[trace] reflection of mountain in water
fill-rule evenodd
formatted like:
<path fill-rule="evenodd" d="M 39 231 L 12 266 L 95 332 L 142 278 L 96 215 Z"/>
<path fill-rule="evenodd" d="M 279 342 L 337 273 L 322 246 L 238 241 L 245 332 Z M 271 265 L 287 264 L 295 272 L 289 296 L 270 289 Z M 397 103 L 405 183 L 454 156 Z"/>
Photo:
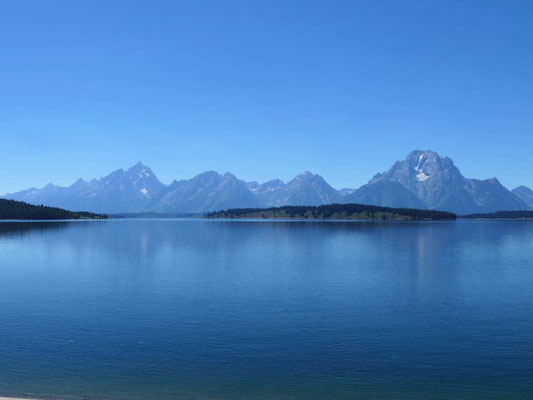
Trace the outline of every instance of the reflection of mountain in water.
<path fill-rule="evenodd" d="M 83 223 L 85 222 L 71 221 L 48 221 L 14 222 L 11 221 L 7 222 L 0 222 L 0 240 L 2 237 L 15 236 L 23 236 L 32 233 L 39 232 L 44 233 L 45 231 L 56 230 L 61 230 L 67 228 L 73 224 L 79 223 Z"/>
<path fill-rule="evenodd" d="M 326 251 L 334 251 L 327 247 L 339 238 L 364 247 L 365 251 L 393 251 L 396 255 L 408 253 L 419 258 L 428 256 L 437 257 L 452 250 L 446 245 L 450 236 L 454 237 L 456 243 L 468 243 L 480 240 L 493 242 L 496 247 L 507 239 L 501 225 L 520 231 L 531 229 L 531 224 L 508 221 L 491 222 L 471 221 L 414 223 L 323 221 L 228 221 L 193 219 L 155 219 L 149 220 L 134 219 L 130 220 L 36 222 L 10 222 L 0 223 L 0 237 L 25 237 L 29 235 L 37 242 L 41 240 L 45 243 L 53 240 L 54 246 L 67 247 L 80 253 L 110 253 L 118 257 L 125 255 L 129 260 L 134 253 L 139 257 L 152 257 L 164 252 L 171 254 L 173 249 L 188 250 L 203 254 L 215 252 L 231 252 L 243 247 L 249 248 L 251 242 L 259 249 L 276 251 L 276 247 L 300 241 L 322 248 Z M 513 240 L 521 240 L 519 235 Z"/>

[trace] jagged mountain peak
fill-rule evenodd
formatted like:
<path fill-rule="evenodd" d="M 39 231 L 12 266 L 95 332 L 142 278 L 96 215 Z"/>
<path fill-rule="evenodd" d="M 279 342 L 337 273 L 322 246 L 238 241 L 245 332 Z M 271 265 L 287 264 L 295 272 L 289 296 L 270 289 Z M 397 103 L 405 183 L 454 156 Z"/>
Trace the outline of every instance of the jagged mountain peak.
<path fill-rule="evenodd" d="M 412 192 L 430 208 L 455 212 L 461 214 L 480 212 L 488 212 L 505 209 L 510 210 L 523 209 L 524 203 L 500 184 L 498 180 L 493 178 L 482 181 L 464 178 L 450 157 L 442 157 L 436 152 L 429 150 L 414 150 L 402 161 L 398 161 L 387 171 L 372 178 L 369 184 L 375 184 L 382 181 L 390 181 L 399 183 Z M 381 190 L 396 190 L 391 187 L 385 186 Z M 386 192 L 386 196 L 393 196 Z"/>
<path fill-rule="evenodd" d="M 120 168 L 112 172 L 106 176 L 105 176 L 99 179 L 101 180 L 108 179 L 112 179 L 123 176 L 125 172 L 123 168 Z"/>
<path fill-rule="evenodd" d="M 238 179 L 232 174 L 227 172 L 222 175 L 215 171 L 206 171 L 190 179 L 175 181 L 170 185 L 161 191 L 148 205 L 148 209 L 153 211 L 195 213 L 240 207 L 253 207 L 258 205 L 257 199 L 248 187 L 247 183 Z"/>
<path fill-rule="evenodd" d="M 406 160 L 415 158 L 417 159 L 421 157 L 436 159 L 443 158 L 448 158 L 446 157 L 441 157 L 438 152 L 431 150 L 413 150 L 407 155 Z"/>
<path fill-rule="evenodd" d="M 442 157 L 436 152 L 429 150 L 417 150 L 410 153 L 405 160 L 409 165 L 409 175 L 414 178 L 419 182 L 423 182 L 429 180 L 434 176 L 439 174 L 448 169 L 452 173 L 460 172 L 454 170 L 455 166 L 452 160 L 448 157 Z M 399 162 L 396 166 L 401 167 L 403 163 Z"/>
<path fill-rule="evenodd" d="M 341 197 L 338 191 L 333 188 L 319 175 L 309 171 L 305 171 L 286 183 L 278 179 L 271 180 L 251 189 L 258 198 L 261 205 L 265 207 L 271 207 L 289 205 L 318 205 L 334 203 L 339 201 Z"/>
<path fill-rule="evenodd" d="M 305 170 L 307 171 L 304 171 L 297 175 L 297 177 L 308 177 L 316 175 L 311 172 L 312 171 Z"/>
<path fill-rule="evenodd" d="M 464 178 L 449 157 L 442 157 L 436 152 L 429 150 L 416 150 L 409 153 L 407 157 L 402 161 L 397 161 L 389 170 L 375 176 L 369 183 L 375 183 L 381 180 L 388 180 L 395 181 L 402 184 L 408 189 L 413 191 L 422 199 L 435 193 L 435 187 L 447 182 L 456 185 L 462 185 Z"/>
<path fill-rule="evenodd" d="M 79 179 L 67 188 L 72 189 L 74 189 L 84 187 L 90 184 L 91 183 L 86 181 L 82 178 L 77 178 Z"/>
<path fill-rule="evenodd" d="M 447 156 L 441 156 L 438 152 L 431 150 L 414 150 L 407 155 L 405 159 L 407 161 L 413 161 L 420 162 L 428 160 L 436 162 L 437 161 L 448 163 L 452 163 L 453 165 L 453 160 Z"/>
<path fill-rule="evenodd" d="M 318 174 L 314 174 L 314 173 L 308 170 L 304 171 L 299 174 L 294 178 L 292 179 L 301 178 L 309 178 L 319 176 Z"/>
<path fill-rule="evenodd" d="M 131 167 L 130 166 L 130 170 L 132 168 L 143 168 L 147 166 L 140 161 L 139 161 Z"/>
<path fill-rule="evenodd" d="M 222 176 L 219 172 L 212 170 L 208 170 L 203 172 L 202 172 L 194 176 L 192 179 L 211 179 L 215 178 L 217 179 L 222 177 Z"/>
<path fill-rule="evenodd" d="M 229 172 L 225 172 L 223 176 L 224 179 L 236 180 L 237 179 L 236 176 Z"/>
<path fill-rule="evenodd" d="M 132 174 L 138 174 L 142 176 L 146 177 L 154 175 L 154 174 L 150 167 L 149 167 L 145 165 L 141 162 L 139 161 L 134 165 L 129 168 L 126 172 Z"/>
<path fill-rule="evenodd" d="M 222 179 L 222 175 L 220 175 L 217 171 L 209 170 L 196 175 L 192 179 L 188 180 L 186 179 L 178 181 L 178 184 L 182 182 L 191 181 L 191 182 L 195 182 L 196 185 L 200 185 L 213 184 L 218 182 Z"/>
<path fill-rule="evenodd" d="M 313 173 L 309 171 L 305 171 L 299 174 L 290 181 L 287 183 L 290 185 L 300 184 L 304 184 L 308 182 L 314 182 L 312 181 L 323 183 L 327 185 L 326 181 L 324 180 L 322 176 Z"/>

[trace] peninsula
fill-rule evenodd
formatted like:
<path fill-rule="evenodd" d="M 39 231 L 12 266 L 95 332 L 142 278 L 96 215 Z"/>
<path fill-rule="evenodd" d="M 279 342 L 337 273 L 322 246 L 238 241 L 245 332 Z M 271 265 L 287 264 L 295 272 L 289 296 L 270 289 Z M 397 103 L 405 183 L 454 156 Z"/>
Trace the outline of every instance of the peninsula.
<path fill-rule="evenodd" d="M 502 211 L 491 213 L 483 213 L 466 215 L 460 217 L 467 219 L 502 219 L 525 220 L 533 220 L 533 210 L 524 210 L 522 211 Z"/>
<path fill-rule="evenodd" d="M 258 219 L 333 219 L 364 220 L 386 220 L 409 221 L 456 220 L 456 215 L 449 212 L 430 210 L 403 208 L 393 208 L 359 204 L 329 204 L 331 205 L 311 206 L 288 206 L 268 208 L 253 208 L 231 209 L 209 213 L 204 216 L 207 218 L 231 218 Z"/>
<path fill-rule="evenodd" d="M 0 199 L 0 219 L 27 220 L 50 220 L 73 219 L 107 219 L 106 215 L 90 213 L 91 212 L 75 212 L 66 210 L 59 208 L 40 205 L 32 205 L 24 202 L 4 199 Z"/>

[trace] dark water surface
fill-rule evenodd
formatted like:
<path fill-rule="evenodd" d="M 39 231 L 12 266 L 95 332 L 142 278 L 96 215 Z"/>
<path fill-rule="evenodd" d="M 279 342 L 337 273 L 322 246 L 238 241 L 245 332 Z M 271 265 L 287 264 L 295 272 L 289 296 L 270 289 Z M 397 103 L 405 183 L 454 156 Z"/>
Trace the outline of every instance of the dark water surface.
<path fill-rule="evenodd" d="M 533 221 L 474 221 L 409 223 L 158 220 L 111 220 L 107 221 L 0 223 L 0 395 L 100 399 L 453 399 L 533 399 Z"/>

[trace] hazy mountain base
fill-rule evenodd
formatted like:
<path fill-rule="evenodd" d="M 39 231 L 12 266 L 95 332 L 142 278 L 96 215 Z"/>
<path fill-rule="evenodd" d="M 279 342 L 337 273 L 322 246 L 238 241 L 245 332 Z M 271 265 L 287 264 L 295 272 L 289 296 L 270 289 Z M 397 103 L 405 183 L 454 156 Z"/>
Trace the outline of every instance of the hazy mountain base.
<path fill-rule="evenodd" d="M 533 191 L 527 187 L 525 186 L 520 186 L 512 190 L 512 193 L 519 197 L 519 198 L 527 204 L 530 209 L 533 209 Z"/>
<path fill-rule="evenodd" d="M 210 213 L 206 214 L 206 218 L 237 218 L 260 219 L 328 219 L 361 220 L 384 220 L 407 221 L 453 220 L 457 219 L 455 214 L 441 211 L 381 207 L 375 206 L 355 204 L 331 204 L 333 205 L 315 206 L 308 207 L 302 206 L 290 206 L 260 209 L 232 209 Z"/>

